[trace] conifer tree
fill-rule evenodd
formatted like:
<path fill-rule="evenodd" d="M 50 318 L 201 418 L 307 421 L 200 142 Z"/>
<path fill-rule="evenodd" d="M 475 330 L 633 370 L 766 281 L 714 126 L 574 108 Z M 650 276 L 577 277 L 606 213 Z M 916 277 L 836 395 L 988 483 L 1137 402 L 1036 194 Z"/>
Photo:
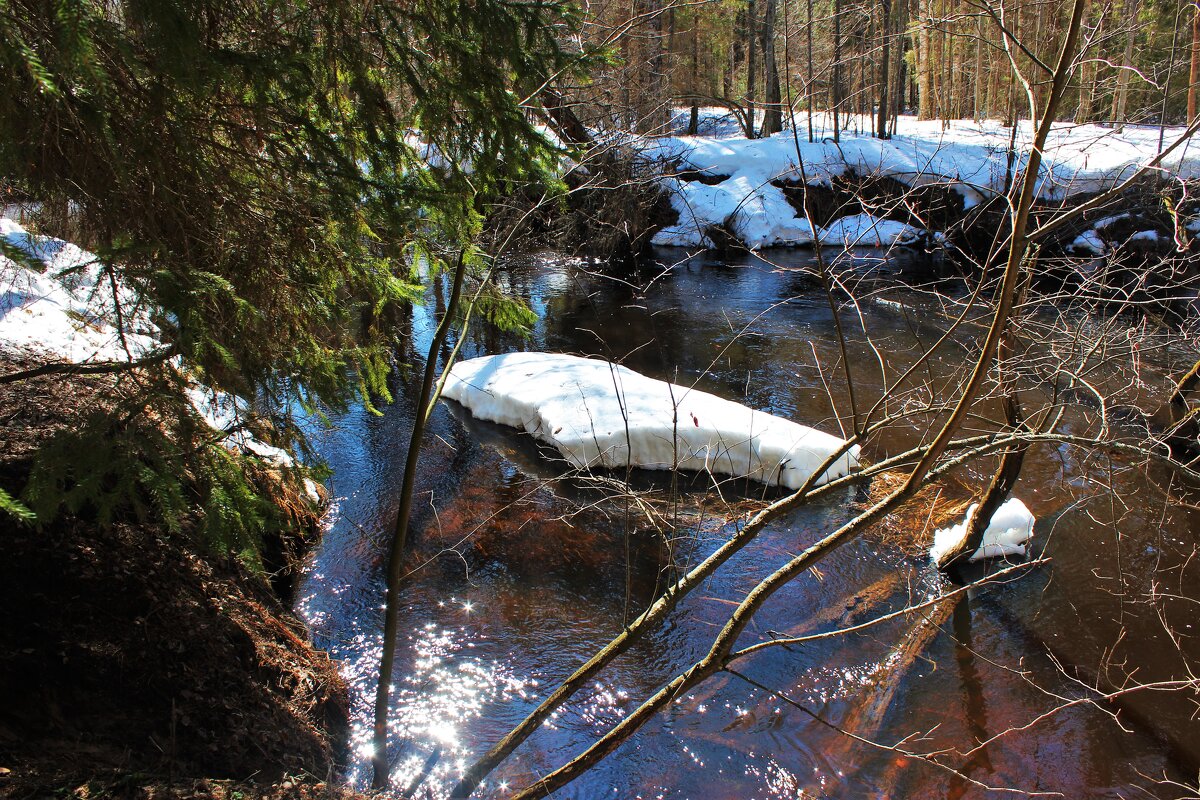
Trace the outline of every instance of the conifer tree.
<path fill-rule="evenodd" d="M 155 311 L 168 358 L 142 365 L 135 396 L 122 395 L 123 408 L 172 428 L 189 412 L 179 390 L 178 362 L 195 378 L 279 409 L 288 399 L 335 407 L 359 397 L 385 396 L 394 334 L 379 322 L 381 310 L 416 295 L 414 264 L 425 262 L 436 275 L 442 251 L 458 250 L 478 231 L 478 199 L 509 181 L 537 173 L 556 156 L 528 120 L 521 99 L 571 64 L 558 39 L 571 20 L 564 5 L 496 0 L 233 0 L 0 0 L 0 180 L 51 208 L 70 208 L 72 226 L 121 282 L 134 288 Z M 42 510 L 55 510 L 66 488 L 92 485 L 75 465 L 59 464 L 36 493 Z M 281 418 L 275 436 L 283 446 L 300 442 L 298 433 Z M 171 468 L 132 457 L 131 470 Z M 106 425 L 105 440 L 120 442 L 124 431 Z M 148 483 L 134 480 L 127 500 Z"/>

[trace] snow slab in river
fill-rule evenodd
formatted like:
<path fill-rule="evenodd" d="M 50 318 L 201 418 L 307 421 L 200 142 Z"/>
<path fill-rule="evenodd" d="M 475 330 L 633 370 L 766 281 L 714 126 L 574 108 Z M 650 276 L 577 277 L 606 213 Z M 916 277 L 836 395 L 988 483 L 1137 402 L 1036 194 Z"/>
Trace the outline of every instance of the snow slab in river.
<path fill-rule="evenodd" d="M 984 534 L 981 547 L 970 556 L 969 561 L 973 562 L 989 558 L 1006 557 L 1011 555 L 1024 556 L 1026 552 L 1025 543 L 1032 538 L 1035 519 L 1026 506 L 1018 498 L 1010 498 L 995 511 Z M 949 528 L 940 529 L 935 532 L 933 545 L 930 550 L 931 557 L 935 563 L 944 555 L 962 542 L 966 534 L 967 526 L 978 509 L 978 504 L 972 504 L 967 510 L 963 521 Z"/>
<path fill-rule="evenodd" d="M 809 142 L 801 119 L 798 143 L 789 131 L 753 141 L 732 135 L 664 137 L 641 142 L 645 159 L 667 167 L 668 176 L 661 179 L 680 220 L 654 237 L 653 244 L 683 246 L 711 246 L 704 233 L 710 225 L 727 225 L 749 248 L 813 243 L 810 229 L 775 183 L 809 183 L 829 186 L 833 179 L 850 171 L 862 176 L 890 177 L 910 187 L 943 184 L 962 196 L 967 209 L 1002 191 L 1009 168 L 1007 155 L 1012 129 L 994 121 L 920 121 L 908 116 L 899 117 L 897 135 L 887 141 L 844 131 L 839 143 L 832 142 L 829 120 L 817 114 L 814 141 Z M 1055 124 L 1047 142 L 1038 193 L 1044 200 L 1059 201 L 1073 195 L 1102 190 L 1125 178 L 1158 153 L 1158 127 L 1126 125 L 1120 132 L 1100 125 Z M 1184 177 L 1200 176 L 1200 153 L 1194 151 L 1169 158 L 1163 168 Z M 1025 158 L 1032 140 L 1032 127 L 1027 121 L 1017 128 L 1017 151 Z M 711 183 L 676 178 L 671 169 L 725 179 Z M 1169 144 L 1183 129 L 1167 130 L 1166 140 Z M 870 123 L 859 126 L 869 132 Z"/>
<path fill-rule="evenodd" d="M 604 361 L 550 353 L 508 353 L 458 362 L 451 370 L 442 395 L 461 403 L 479 418 L 519 428 L 556 447 L 575 468 L 633 466 L 651 469 L 678 468 L 751 478 L 769 484 L 798 488 L 832 455 L 846 446 L 843 440 L 808 427 L 696 390 L 643 376 L 627 368 Z M 859 465 L 857 444 L 837 459 L 822 477 L 820 483 L 846 474 Z"/>

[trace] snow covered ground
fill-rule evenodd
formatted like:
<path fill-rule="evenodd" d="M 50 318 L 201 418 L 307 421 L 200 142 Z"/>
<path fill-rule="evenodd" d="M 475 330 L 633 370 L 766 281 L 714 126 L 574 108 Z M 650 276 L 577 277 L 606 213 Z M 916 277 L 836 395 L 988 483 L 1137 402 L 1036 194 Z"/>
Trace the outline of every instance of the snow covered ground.
<path fill-rule="evenodd" d="M 134 291 L 109 274 L 97 256 L 61 239 L 29 233 L 20 223 L 0 216 L 0 237 L 12 259 L 0 252 L 0 348 L 21 356 L 48 361 L 79 363 L 137 360 L 162 348 L 161 333 L 150 319 L 150 311 Z M 188 397 L 195 409 L 213 429 L 224 432 L 226 445 L 255 455 L 279 466 L 292 467 L 294 462 L 286 452 L 253 438 L 244 428 L 250 405 L 241 398 L 197 384 L 188 389 Z M 123 336 L 117 324 L 117 308 L 124 323 Z"/>
<path fill-rule="evenodd" d="M 832 179 L 851 170 L 861 176 L 891 177 L 908 186 L 944 184 L 961 194 L 967 209 L 1002 190 L 1008 168 L 1008 150 L 1012 129 L 995 122 L 919 121 L 912 117 L 900 117 L 896 136 L 886 141 L 872 138 L 866 121 L 849 118 L 861 133 L 843 130 L 840 144 L 832 142 L 830 121 L 820 114 L 814 127 L 815 143 L 808 143 L 804 117 L 798 117 L 799 143 L 789 130 L 764 139 L 743 139 L 734 126 L 720 124 L 721 110 L 704 109 L 702 130 L 719 131 L 715 135 L 667 137 L 646 141 L 645 156 L 661 165 L 669 175 L 662 180 L 680 217 L 678 223 L 663 229 L 652 239 L 656 245 L 712 246 L 704 231 L 710 226 L 728 224 L 734 234 L 750 248 L 813 243 L 812 229 L 771 181 L 801 182 L 801 168 L 808 183 L 829 185 Z M 1039 195 L 1046 201 L 1104 189 L 1125 178 L 1158 153 L 1159 128 L 1127 125 L 1120 132 L 1103 126 L 1060 123 L 1052 130 L 1045 153 Z M 1200 177 L 1200 147 L 1185 147 L 1167 159 L 1165 170 L 1186 177 Z M 817 231 L 822 244 L 846 245 L 849 239 L 841 229 Z M 1017 128 L 1017 153 L 1028 152 L 1033 127 L 1026 121 Z M 710 181 L 686 180 L 675 175 L 699 172 Z M 1164 141 L 1169 145 L 1183 129 L 1166 129 Z M 869 238 L 859 244 L 877 244 Z"/>
<path fill-rule="evenodd" d="M 970 562 L 991 558 L 1026 555 L 1026 543 L 1032 538 L 1035 519 L 1027 507 L 1018 498 L 1010 498 L 995 511 L 984 534 L 982 544 L 969 558 Z M 936 531 L 930 554 L 935 563 L 961 543 L 966 535 L 967 525 L 978 509 L 978 504 L 972 504 L 967 510 L 963 521 L 951 527 Z"/>
<path fill-rule="evenodd" d="M 651 469 L 685 469 L 751 478 L 769 484 L 798 488 L 832 455 L 845 446 L 844 440 L 805 426 L 696 390 L 645 377 L 624 367 L 603 361 L 550 353 L 512 353 L 472 359 L 454 364 L 442 395 L 461 403 L 479 418 L 519 428 L 556 447 L 577 468 L 634 466 Z M 846 474 L 857 466 L 858 446 L 853 446 L 822 475 L 822 482 Z"/>
<path fill-rule="evenodd" d="M 117 361 L 141 358 L 156 349 L 158 331 L 132 291 L 109 275 L 95 256 L 63 240 L 29 233 L 19 223 L 0 217 L 0 239 L 10 251 L 23 254 L 22 264 L 0 254 L 0 341 L 8 348 L 30 354 L 52 354 L 60 359 L 76 363 L 91 361 Z M 117 318 L 113 287 L 125 325 L 123 338 L 113 322 Z"/>

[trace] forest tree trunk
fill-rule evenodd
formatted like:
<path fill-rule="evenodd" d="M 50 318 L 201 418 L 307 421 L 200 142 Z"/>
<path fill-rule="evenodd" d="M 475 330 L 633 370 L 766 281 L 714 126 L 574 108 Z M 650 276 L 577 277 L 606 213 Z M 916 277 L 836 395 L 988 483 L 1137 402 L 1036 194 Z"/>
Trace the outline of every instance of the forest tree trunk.
<path fill-rule="evenodd" d="M 1189 86 L 1187 100 L 1187 109 L 1188 125 L 1197 119 L 1197 85 L 1200 81 L 1200 0 L 1194 4 L 1192 31 L 1191 56 L 1189 78 Z"/>
<path fill-rule="evenodd" d="M 880 61 L 880 70 L 877 113 L 875 134 L 877 138 L 884 139 L 888 138 L 887 124 L 888 120 L 889 81 L 891 24 L 891 0 L 880 0 L 880 29 L 882 36 L 882 49 Z"/>
<path fill-rule="evenodd" d="M 761 32 L 764 74 L 765 80 L 764 113 L 761 132 L 762 137 L 769 136 L 782 130 L 782 103 L 779 73 L 775 49 L 775 32 L 777 12 L 777 0 L 765 0 L 766 4 Z"/>
<path fill-rule="evenodd" d="M 932 50 L 932 0 L 918 0 L 918 22 L 919 26 L 917 39 L 916 62 L 918 98 L 918 118 L 922 120 L 934 119 L 936 115 L 936 107 L 934 89 L 934 75 L 935 61 Z"/>
<path fill-rule="evenodd" d="M 758 38 L 756 0 L 747 0 L 747 15 L 745 29 L 747 40 L 747 60 L 745 105 L 746 109 L 746 130 L 748 138 L 756 138 L 755 123 L 756 80 L 758 71 L 757 58 L 757 42 Z"/>
<path fill-rule="evenodd" d="M 1126 43 L 1118 79 L 1112 110 L 1112 118 L 1115 130 L 1120 130 L 1125 122 L 1128 91 L 1131 74 L 1134 48 L 1138 29 L 1135 23 L 1138 14 L 1139 4 L 1138 0 L 1128 0 L 1127 9 L 1126 21 L 1130 26 L 1126 39 Z"/>

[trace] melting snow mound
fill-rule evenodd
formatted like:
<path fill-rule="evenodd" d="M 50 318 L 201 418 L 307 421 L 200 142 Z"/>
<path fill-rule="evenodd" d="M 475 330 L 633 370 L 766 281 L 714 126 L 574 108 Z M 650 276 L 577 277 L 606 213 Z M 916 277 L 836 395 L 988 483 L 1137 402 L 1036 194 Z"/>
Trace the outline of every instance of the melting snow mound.
<path fill-rule="evenodd" d="M 969 558 L 970 563 L 990 558 L 1026 555 L 1026 543 L 1032 538 L 1035 518 L 1024 504 L 1017 498 L 1010 498 L 996 510 L 984 534 L 982 544 Z M 961 543 L 965 537 L 968 524 L 978 509 L 978 504 L 972 504 L 967 510 L 963 521 L 949 528 L 939 529 L 935 533 L 930 555 L 935 563 Z"/>
<path fill-rule="evenodd" d="M 827 458 L 846 446 L 842 439 L 701 391 L 652 379 L 610 362 L 557 354 L 539 353 L 512 353 L 461 361 L 452 368 L 442 395 L 461 403 L 477 417 L 519 428 L 556 447 L 575 468 L 630 466 L 652 469 L 686 469 L 750 478 L 769 484 L 799 489 Z M 841 455 L 820 478 L 819 484 L 846 474 L 859 465 L 857 444 Z"/>

